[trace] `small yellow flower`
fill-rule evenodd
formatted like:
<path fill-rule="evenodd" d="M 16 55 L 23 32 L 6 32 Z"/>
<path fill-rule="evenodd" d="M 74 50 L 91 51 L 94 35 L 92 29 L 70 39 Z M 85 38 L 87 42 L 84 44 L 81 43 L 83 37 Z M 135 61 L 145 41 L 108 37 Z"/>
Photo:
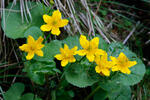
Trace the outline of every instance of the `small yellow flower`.
<path fill-rule="evenodd" d="M 85 56 L 86 54 L 87 59 L 91 62 L 93 62 L 96 55 L 102 55 L 106 52 L 101 49 L 98 49 L 99 42 L 99 38 L 97 37 L 93 38 L 92 40 L 88 41 L 84 35 L 81 35 L 80 38 L 80 45 L 81 45 L 83 49 L 76 52 L 77 54 L 81 56 Z"/>
<path fill-rule="evenodd" d="M 120 53 L 118 58 L 110 56 L 112 57 L 110 57 L 112 61 L 112 64 L 115 66 L 112 67 L 112 71 L 121 71 L 123 73 L 129 74 L 132 72 L 128 69 L 131 67 L 137 64 L 137 62 L 135 61 L 129 61 L 129 60 L 123 52 Z"/>
<path fill-rule="evenodd" d="M 102 75 L 109 76 L 110 76 L 110 70 L 112 66 L 112 64 L 110 60 L 109 62 L 107 58 L 107 54 L 105 51 L 105 54 L 101 56 L 96 56 L 95 61 L 97 65 L 95 68 L 95 71 L 100 74 Z"/>
<path fill-rule="evenodd" d="M 70 48 L 66 45 L 68 44 L 64 44 L 64 48 L 65 49 L 61 48 L 60 49 L 61 54 L 54 55 L 56 56 L 55 57 L 57 60 L 61 60 L 61 66 L 63 66 L 63 67 L 67 65 L 69 61 L 71 63 L 76 61 L 76 60 L 74 56 L 75 55 L 77 54 L 75 53 L 78 47 L 76 46 L 73 47 L 75 48 L 69 49 Z"/>
<path fill-rule="evenodd" d="M 28 53 L 26 57 L 27 60 L 31 60 L 34 56 L 34 54 L 38 55 L 39 56 L 43 56 L 43 51 L 41 49 L 45 46 L 42 44 L 43 38 L 41 36 L 36 40 L 35 41 L 33 37 L 29 35 L 27 39 L 27 44 L 23 44 L 22 46 L 19 46 L 19 49 Z"/>
<path fill-rule="evenodd" d="M 43 31 L 52 31 L 50 32 L 54 35 L 58 35 L 57 36 L 61 33 L 60 32 L 59 28 L 62 27 L 63 27 L 67 25 L 69 21 L 66 19 L 61 19 L 61 12 L 60 14 L 59 10 L 57 10 L 53 12 L 52 16 L 46 15 L 47 14 L 43 15 L 44 22 L 47 24 L 41 26 L 40 29 Z"/>

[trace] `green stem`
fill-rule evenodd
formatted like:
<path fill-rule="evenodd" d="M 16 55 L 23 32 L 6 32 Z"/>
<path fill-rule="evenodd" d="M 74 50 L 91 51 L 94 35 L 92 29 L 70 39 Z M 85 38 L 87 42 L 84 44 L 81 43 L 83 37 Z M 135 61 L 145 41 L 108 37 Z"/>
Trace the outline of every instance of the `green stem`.
<path fill-rule="evenodd" d="M 97 91 L 101 88 L 100 85 L 98 86 L 87 96 L 84 100 L 89 100 Z"/>

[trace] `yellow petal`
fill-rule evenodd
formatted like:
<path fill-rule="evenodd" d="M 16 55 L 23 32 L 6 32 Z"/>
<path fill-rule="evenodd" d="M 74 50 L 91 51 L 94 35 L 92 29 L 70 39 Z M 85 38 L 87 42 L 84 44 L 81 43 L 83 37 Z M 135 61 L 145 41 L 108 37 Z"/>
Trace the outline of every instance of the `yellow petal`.
<path fill-rule="evenodd" d="M 110 56 L 110 59 L 113 61 L 111 62 L 113 65 L 117 64 L 117 58 L 112 56 Z"/>
<path fill-rule="evenodd" d="M 119 70 L 121 71 L 121 72 L 126 74 L 130 74 L 132 72 L 127 68 L 123 68 Z"/>
<path fill-rule="evenodd" d="M 44 14 L 43 17 L 44 22 L 47 23 L 51 23 L 52 18 L 51 17 L 51 16 Z"/>
<path fill-rule="evenodd" d="M 97 65 L 99 64 L 100 60 L 100 56 L 96 55 L 95 57 L 95 61 Z"/>
<path fill-rule="evenodd" d="M 77 60 L 73 57 L 70 57 L 69 59 L 69 63 L 70 61 L 71 63 L 76 61 Z"/>
<path fill-rule="evenodd" d="M 98 49 L 99 42 L 99 38 L 97 37 L 93 38 L 90 42 L 90 45 L 92 49 Z"/>
<path fill-rule="evenodd" d="M 80 38 L 80 45 L 83 47 L 81 48 L 88 49 L 89 47 L 89 42 L 84 35 L 81 35 Z"/>
<path fill-rule="evenodd" d="M 34 56 L 34 52 L 28 52 L 27 56 L 26 57 L 27 60 L 31 60 Z"/>
<path fill-rule="evenodd" d="M 66 44 L 64 44 L 64 50 L 68 51 L 69 49 L 68 45 Z"/>
<path fill-rule="evenodd" d="M 66 19 L 62 19 L 59 23 L 59 27 L 63 27 L 67 25 L 69 21 Z"/>
<path fill-rule="evenodd" d="M 135 61 L 128 61 L 128 66 L 129 68 L 137 64 L 137 62 Z"/>
<path fill-rule="evenodd" d="M 73 55 L 76 55 L 76 50 L 79 48 L 77 46 L 73 46 L 75 47 L 70 50 L 73 52 Z"/>
<path fill-rule="evenodd" d="M 60 54 L 58 54 L 54 56 L 57 60 L 62 60 L 63 58 L 64 57 Z"/>
<path fill-rule="evenodd" d="M 61 62 L 61 66 L 63 66 L 63 67 L 67 65 L 68 64 L 68 60 L 62 60 Z"/>
<path fill-rule="evenodd" d="M 53 12 L 52 17 L 59 20 L 60 18 L 61 20 L 61 14 L 59 10 L 57 10 Z"/>
<path fill-rule="evenodd" d="M 53 35 L 57 35 L 57 37 L 60 33 L 60 32 L 59 28 L 55 28 L 53 27 L 51 32 Z"/>
<path fill-rule="evenodd" d="M 19 46 L 19 49 L 23 51 L 27 51 L 28 49 L 28 45 L 26 44 L 21 45 L 23 46 Z"/>
<path fill-rule="evenodd" d="M 84 50 L 79 50 L 74 53 L 77 54 L 81 56 L 82 56 L 86 55 L 87 51 L 83 49 Z"/>
<path fill-rule="evenodd" d="M 47 24 L 43 25 L 39 28 L 43 31 L 49 31 L 53 28 L 49 25 Z"/>
<path fill-rule="evenodd" d="M 106 76 L 110 76 L 110 70 L 106 68 L 102 70 L 102 73 Z"/>
<path fill-rule="evenodd" d="M 101 49 L 96 49 L 95 54 L 96 55 L 107 55 L 107 52 Z"/>
<path fill-rule="evenodd" d="M 89 53 L 86 54 L 87 59 L 91 62 L 93 62 L 95 57 L 93 54 Z"/>
<path fill-rule="evenodd" d="M 122 51 L 119 55 L 118 59 L 122 61 L 122 60 L 127 61 L 128 61 L 128 59 L 126 55 L 125 55 Z"/>
<path fill-rule="evenodd" d="M 37 54 L 39 56 L 43 56 L 43 51 L 42 50 L 38 50 L 34 53 Z"/>
<path fill-rule="evenodd" d="M 27 43 L 31 45 L 32 44 L 36 43 L 35 42 L 34 38 L 30 35 L 29 35 L 27 39 Z"/>
<path fill-rule="evenodd" d="M 36 41 L 37 44 L 41 44 L 44 39 L 40 36 Z"/>
<path fill-rule="evenodd" d="M 119 67 L 114 65 L 113 67 L 112 65 L 112 71 L 119 71 Z"/>
<path fill-rule="evenodd" d="M 97 66 L 96 65 L 95 70 L 98 74 L 99 73 L 101 72 L 100 68 L 101 67 Z"/>

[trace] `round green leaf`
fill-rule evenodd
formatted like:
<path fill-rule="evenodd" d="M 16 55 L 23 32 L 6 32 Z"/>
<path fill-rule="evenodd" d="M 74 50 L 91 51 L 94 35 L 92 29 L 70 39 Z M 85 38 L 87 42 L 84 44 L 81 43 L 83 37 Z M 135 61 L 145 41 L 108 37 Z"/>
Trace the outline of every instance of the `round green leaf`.
<path fill-rule="evenodd" d="M 67 67 L 69 68 L 66 69 L 65 76 L 66 80 L 73 85 L 78 86 L 76 87 L 81 87 L 81 88 L 93 85 L 96 81 L 97 83 L 97 79 L 95 71 L 94 72 L 93 67 L 87 66 L 89 67 L 85 66 L 84 66 L 80 64 L 73 64 Z"/>
<path fill-rule="evenodd" d="M 145 73 L 145 66 L 141 60 L 139 60 L 141 59 L 137 57 L 135 53 L 131 52 L 128 48 L 119 43 L 112 43 L 111 45 L 110 43 L 109 49 L 108 51 L 109 55 L 113 56 L 118 57 L 118 54 L 119 56 L 120 52 L 123 52 L 129 59 L 129 60 L 133 61 L 137 61 L 137 64 L 134 66 L 130 68 L 131 72 L 131 74 L 127 75 L 129 74 L 118 73 L 118 75 L 115 75 L 113 78 L 115 81 L 124 85 L 132 85 L 136 84 L 141 81 Z"/>
<path fill-rule="evenodd" d="M 31 26 L 33 27 L 31 27 L 24 33 L 24 37 L 26 37 L 27 38 L 30 34 L 36 41 L 41 35 L 42 37 L 42 32 L 39 27 Z"/>
<path fill-rule="evenodd" d="M 34 61 L 36 62 L 28 61 L 24 63 L 25 66 L 24 71 L 27 72 L 27 76 L 33 81 L 38 84 L 43 85 L 45 82 L 45 77 L 43 73 L 35 73 L 34 71 L 36 68 L 42 66 L 40 67 L 44 66 L 42 64 L 38 64 L 41 62 L 38 62 Z"/>
<path fill-rule="evenodd" d="M 12 4 L 11 2 L 7 8 L 8 9 L 12 8 L 11 9 L 10 11 L 5 11 L 5 15 L 3 15 L 2 20 L 2 27 L 7 37 L 8 36 L 10 38 L 16 39 L 18 38 L 22 38 L 24 37 L 24 33 L 31 27 L 33 26 L 37 26 L 39 29 L 40 27 L 43 23 L 43 17 L 42 19 L 43 12 L 43 8 L 42 4 L 39 3 L 38 5 L 36 2 L 32 2 L 28 3 L 30 2 L 27 3 L 30 10 L 30 11 L 32 18 L 32 22 L 30 19 L 28 15 L 27 16 L 29 20 L 29 22 L 26 21 L 25 16 L 22 22 L 21 12 L 17 12 L 15 11 L 20 11 L 20 3 L 18 2 L 17 1 L 16 5 L 11 8 Z"/>
<path fill-rule="evenodd" d="M 34 60 L 35 59 L 39 61 L 48 61 L 52 59 L 54 59 L 54 57 L 55 55 L 60 53 L 60 51 L 59 51 L 62 45 L 61 42 L 62 41 L 54 40 L 49 43 L 45 44 L 45 47 L 43 48 L 42 49 L 44 53 L 44 56 L 43 57 L 35 56 Z"/>
<path fill-rule="evenodd" d="M 65 40 L 64 38 L 63 43 L 68 45 L 70 49 L 74 47 L 75 46 L 77 46 L 79 50 L 80 49 L 82 48 L 80 45 L 79 37 L 76 35 L 74 36 L 68 36 Z"/>
<path fill-rule="evenodd" d="M 34 100 L 34 94 L 32 93 L 26 93 L 25 96 L 24 94 L 20 100 Z"/>
<path fill-rule="evenodd" d="M 23 94 L 24 88 L 24 84 L 20 83 L 16 83 L 12 85 L 8 91 L 4 94 L 5 100 L 20 100 L 21 96 L 22 92 Z"/>

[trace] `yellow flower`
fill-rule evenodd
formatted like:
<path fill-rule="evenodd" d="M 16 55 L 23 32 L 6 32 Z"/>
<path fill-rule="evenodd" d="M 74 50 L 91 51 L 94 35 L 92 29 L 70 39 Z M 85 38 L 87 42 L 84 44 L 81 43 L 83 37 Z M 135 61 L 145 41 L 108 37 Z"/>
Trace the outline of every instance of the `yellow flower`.
<path fill-rule="evenodd" d="M 59 28 L 62 27 L 63 27 L 67 25 L 69 21 L 66 19 L 61 19 L 61 12 L 60 14 L 59 10 L 57 10 L 53 12 L 52 16 L 46 15 L 47 14 L 43 15 L 44 22 L 47 24 L 41 26 L 40 29 L 43 31 L 52 31 L 50 32 L 54 35 L 58 35 L 57 36 L 61 33 L 60 32 Z"/>
<path fill-rule="evenodd" d="M 33 37 L 29 35 L 27 39 L 27 44 L 23 44 L 22 46 L 19 46 L 20 50 L 24 51 L 28 53 L 26 57 L 27 60 L 31 60 L 34 56 L 34 54 L 38 55 L 39 56 L 43 56 L 43 51 L 41 49 L 45 46 L 42 44 L 43 38 L 41 36 L 36 40 L 35 41 Z"/>
<path fill-rule="evenodd" d="M 129 74 L 132 72 L 128 69 L 131 67 L 137 64 L 137 62 L 135 61 L 129 61 L 129 60 L 123 52 L 120 53 L 118 58 L 110 56 L 112 57 L 110 57 L 112 61 L 112 64 L 115 66 L 112 67 L 112 71 L 121 71 L 123 73 Z"/>
<path fill-rule="evenodd" d="M 81 45 L 83 49 L 76 52 L 77 54 L 81 56 L 85 56 L 86 54 L 87 59 L 91 62 L 93 62 L 96 55 L 102 55 L 106 52 L 101 49 L 98 49 L 99 42 L 99 38 L 97 37 L 93 38 L 92 40 L 88 41 L 84 35 L 81 35 L 80 38 L 80 45 Z"/>
<path fill-rule="evenodd" d="M 96 56 L 95 61 L 97 65 L 95 68 L 95 71 L 100 74 L 102 75 L 109 76 L 110 76 L 110 70 L 112 66 L 112 64 L 110 60 L 109 62 L 107 58 L 107 54 L 105 51 L 105 54 L 101 56 Z"/>
<path fill-rule="evenodd" d="M 65 49 L 61 48 L 60 49 L 61 54 L 54 55 L 56 56 L 54 57 L 58 60 L 61 60 L 61 66 L 63 66 L 63 67 L 67 65 L 69 61 L 71 63 L 76 61 L 75 57 L 73 56 L 77 54 L 75 53 L 78 47 L 77 46 L 73 46 L 75 47 L 70 50 L 68 46 L 66 45 L 68 44 L 64 44 L 64 48 Z"/>

